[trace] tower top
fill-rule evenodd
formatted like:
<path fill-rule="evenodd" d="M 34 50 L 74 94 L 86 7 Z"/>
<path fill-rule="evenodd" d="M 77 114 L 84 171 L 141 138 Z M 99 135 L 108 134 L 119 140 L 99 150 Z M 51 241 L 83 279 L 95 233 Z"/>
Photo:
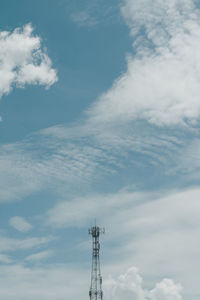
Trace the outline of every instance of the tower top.
<path fill-rule="evenodd" d="M 88 231 L 88 233 L 92 235 L 92 237 L 99 237 L 100 234 L 105 234 L 105 228 L 101 228 L 95 225 L 96 226 L 91 227 Z"/>

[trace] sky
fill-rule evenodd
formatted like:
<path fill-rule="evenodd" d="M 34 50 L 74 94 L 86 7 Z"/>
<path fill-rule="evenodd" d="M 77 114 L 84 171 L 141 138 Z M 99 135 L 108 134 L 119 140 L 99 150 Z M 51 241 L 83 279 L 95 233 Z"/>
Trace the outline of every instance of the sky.
<path fill-rule="evenodd" d="M 200 132 L 200 6 L 197 0 L 40 0 L 0 0 L 0 11 L 0 298 L 4 300 L 40 300 L 89 299 L 92 246 L 88 230 L 95 222 L 106 230 L 106 234 L 101 236 L 101 267 L 105 300 L 200 300 L 199 280 L 200 226 Z"/>

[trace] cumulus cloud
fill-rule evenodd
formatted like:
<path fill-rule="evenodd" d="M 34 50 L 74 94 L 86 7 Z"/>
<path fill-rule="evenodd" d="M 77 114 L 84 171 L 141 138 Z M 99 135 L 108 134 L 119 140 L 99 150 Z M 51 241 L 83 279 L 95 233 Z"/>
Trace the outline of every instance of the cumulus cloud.
<path fill-rule="evenodd" d="M 17 216 L 10 218 L 9 222 L 11 226 L 15 228 L 17 230 L 23 232 L 28 232 L 32 227 L 33 226 L 24 219 L 24 218 Z"/>
<path fill-rule="evenodd" d="M 164 279 L 164 280 L 157 284 L 156 283 L 156 287 L 150 292 L 150 299 L 153 300 L 180 300 L 182 299 L 181 292 L 182 288 L 180 284 L 176 284 L 170 279 Z"/>
<path fill-rule="evenodd" d="M 127 300 L 133 300 L 131 299 L 140 300 L 145 300 L 145 294 L 142 287 L 142 278 L 139 273 L 137 268 L 133 267 L 129 269 L 128 269 L 126 273 L 119 276 L 116 280 L 111 278 L 111 277 L 105 282 L 106 294 L 106 299 L 109 300 L 115 300 L 113 299 L 122 300 L 120 299 Z"/>
<path fill-rule="evenodd" d="M 119 78 L 114 83 L 111 89 L 100 97 L 98 101 L 89 110 L 89 116 L 93 122 L 112 122 L 140 120 L 145 120 L 153 124 L 161 126 L 193 124 L 198 121 L 200 114 L 200 103 L 199 99 L 200 89 L 200 62 L 199 58 L 200 46 L 200 32 L 199 9 L 195 7 L 194 1 L 181 1 L 177 0 L 165 1 L 155 1 L 147 0 L 141 1 L 129 0 L 125 0 L 121 9 L 124 17 L 130 28 L 131 34 L 134 42 L 133 45 L 136 54 L 127 56 L 127 71 Z"/>
<path fill-rule="evenodd" d="M 182 300 L 181 292 L 182 288 L 180 284 L 176 284 L 172 279 L 164 279 L 160 282 L 156 284 L 155 288 L 149 291 L 144 289 L 142 285 L 143 281 L 138 269 L 134 267 L 130 267 L 125 273 L 120 275 L 117 279 L 111 277 L 106 280 L 104 285 L 105 289 L 105 300 L 112 300 L 116 299 L 119 300 L 148 300 L 146 299 L 153 300 Z"/>
<path fill-rule="evenodd" d="M 42 49 L 40 36 L 33 35 L 33 28 L 31 24 L 28 24 L 21 28 L 17 28 L 12 32 L 4 31 L 0 31 L 0 99 L 4 94 L 8 94 L 12 90 L 13 86 L 19 87 L 23 87 L 27 84 L 40 85 L 45 85 L 47 88 L 57 81 L 57 77 L 56 70 L 52 68 L 52 64 L 50 59 L 44 49 Z"/>

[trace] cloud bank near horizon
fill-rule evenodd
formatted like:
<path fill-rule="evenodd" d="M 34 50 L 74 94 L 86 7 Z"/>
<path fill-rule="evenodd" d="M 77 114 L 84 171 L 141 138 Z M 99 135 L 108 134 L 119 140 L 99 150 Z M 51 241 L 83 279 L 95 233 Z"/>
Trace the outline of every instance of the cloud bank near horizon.
<path fill-rule="evenodd" d="M 105 299 L 108 300 L 149 300 L 182 300 L 182 294 L 181 296 L 182 287 L 179 283 L 175 283 L 172 279 L 164 278 L 161 282 L 157 283 L 153 289 L 149 291 L 143 288 L 143 279 L 140 274 L 138 269 L 135 267 L 131 267 L 124 273 L 119 276 L 115 279 L 111 277 L 105 281 Z"/>

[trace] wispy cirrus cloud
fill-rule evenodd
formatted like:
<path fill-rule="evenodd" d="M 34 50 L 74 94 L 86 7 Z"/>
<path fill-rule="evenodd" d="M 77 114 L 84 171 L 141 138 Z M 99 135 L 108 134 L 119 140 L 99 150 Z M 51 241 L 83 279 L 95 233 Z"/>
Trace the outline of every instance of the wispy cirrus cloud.
<path fill-rule="evenodd" d="M 89 138 L 82 136 L 77 139 L 75 137 L 62 139 L 42 134 L 30 136 L 30 138 L 19 143 L 0 146 L 1 177 L 2 175 L 0 196 L 2 202 L 21 200 L 28 195 L 36 191 L 44 190 L 50 187 L 56 192 L 64 188 L 72 191 L 79 183 L 79 187 L 83 186 L 87 187 L 103 174 L 111 174 L 113 171 L 113 166 L 117 166 L 118 162 L 117 158 L 113 156 L 111 151 L 105 151 L 101 146 L 94 144 Z M 41 144 L 42 139 L 43 148 L 35 146 Z"/>
<path fill-rule="evenodd" d="M 25 260 L 31 262 L 39 262 L 48 258 L 52 256 L 55 253 L 51 250 L 45 250 L 47 251 L 43 251 L 32 254 L 26 257 Z"/>
<path fill-rule="evenodd" d="M 104 0 L 98 0 L 100 1 L 95 0 L 91 2 L 86 0 L 77 10 L 77 6 L 72 4 L 73 3 L 68 4 L 68 10 L 72 10 L 70 17 L 72 21 L 73 22 L 77 25 L 83 27 L 93 27 L 99 24 L 102 24 L 116 22 L 118 19 L 118 6 L 120 2 L 119 0 L 116 1 L 114 5 Z"/>
<path fill-rule="evenodd" d="M 81 11 L 73 13 L 72 12 L 71 19 L 74 23 L 75 23 L 80 26 L 86 26 L 90 27 L 91 26 L 95 26 L 97 23 L 97 21 L 94 16 L 91 16 L 91 13 L 89 11 L 85 10 Z"/>
<path fill-rule="evenodd" d="M 4 145 L 0 147 L 0 161 L 1 165 L 0 184 L 0 202 L 17 201 L 22 200 L 32 193 L 50 188 L 56 193 L 61 193 L 66 194 L 66 190 L 70 191 L 74 193 L 78 184 L 80 192 L 83 189 L 90 189 L 95 182 L 103 181 L 105 177 L 110 177 L 119 176 L 120 172 L 132 166 L 136 168 L 145 168 L 150 165 L 165 169 L 170 164 L 174 164 L 176 157 L 175 153 L 185 144 L 177 138 L 165 133 L 156 136 L 152 130 L 145 128 L 138 133 L 138 128 L 137 126 L 127 134 L 127 128 L 120 127 L 116 130 L 111 129 L 105 130 L 99 127 L 93 128 L 85 124 L 80 124 L 74 127 L 57 126 L 43 130 L 28 137 L 22 141 L 15 144 Z"/>
<path fill-rule="evenodd" d="M 11 218 L 10 217 L 9 223 L 12 227 L 21 232 L 28 232 L 32 227 L 33 226 L 22 217 L 16 216 Z"/>
<path fill-rule="evenodd" d="M 55 239 L 55 238 L 51 236 L 43 237 L 32 237 L 21 239 L 15 238 L 11 238 L 5 235 L 6 234 L 1 234 L 0 237 L 0 244 L 1 242 L 0 248 L 0 252 L 2 252 L 6 254 L 6 252 L 10 252 L 20 250 L 26 250 L 30 249 L 39 248 L 42 246 L 46 245 Z"/>

